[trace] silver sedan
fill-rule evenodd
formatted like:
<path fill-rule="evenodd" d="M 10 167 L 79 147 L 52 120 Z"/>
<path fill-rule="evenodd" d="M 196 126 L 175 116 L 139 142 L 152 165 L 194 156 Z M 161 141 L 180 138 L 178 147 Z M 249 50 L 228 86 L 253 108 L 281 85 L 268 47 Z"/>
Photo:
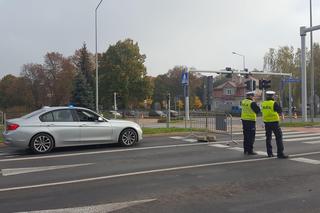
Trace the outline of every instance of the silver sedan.
<path fill-rule="evenodd" d="M 3 133 L 5 144 L 12 146 L 23 148 L 30 148 L 36 153 L 45 153 L 49 152 L 55 147 L 86 145 L 112 143 L 118 143 L 124 146 L 131 146 L 142 139 L 142 131 L 139 125 L 133 122 L 121 120 L 109 120 L 102 117 L 89 109 L 77 107 L 43 107 L 43 108 L 17 119 L 6 120 L 6 128 Z"/>

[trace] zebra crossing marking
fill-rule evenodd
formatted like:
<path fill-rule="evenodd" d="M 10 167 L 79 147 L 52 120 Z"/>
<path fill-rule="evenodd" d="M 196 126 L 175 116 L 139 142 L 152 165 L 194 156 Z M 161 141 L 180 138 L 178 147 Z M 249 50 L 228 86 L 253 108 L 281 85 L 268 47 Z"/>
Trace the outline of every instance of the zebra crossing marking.
<path fill-rule="evenodd" d="M 242 151 L 244 151 L 243 148 L 239 147 L 231 147 L 227 149 L 238 151 L 244 152 Z"/>
<path fill-rule="evenodd" d="M 317 139 L 320 139 L 320 136 L 316 136 L 318 137 L 313 137 L 299 138 L 292 138 L 288 139 L 284 138 L 284 141 L 287 142 L 301 141 L 305 141 Z"/>
<path fill-rule="evenodd" d="M 230 146 L 219 144 L 212 144 L 208 145 L 211 146 L 221 148 L 227 148 Z"/>
<path fill-rule="evenodd" d="M 174 137 L 170 137 L 168 138 L 175 139 L 179 140 L 184 138 L 185 137 L 177 136 L 172 136 Z"/>
<path fill-rule="evenodd" d="M 284 129 L 283 131 L 282 129 L 282 132 L 291 133 L 297 133 L 295 131 L 289 130 Z M 265 130 L 258 130 L 257 129 L 256 134 L 265 134 Z M 241 132 L 234 132 L 233 135 L 242 135 L 243 134 L 242 130 Z"/>
<path fill-rule="evenodd" d="M 311 164 L 317 165 L 320 164 L 320 161 L 319 160 L 315 160 L 307 158 L 300 157 L 298 158 L 293 158 L 289 160 L 300 162 Z"/>
<path fill-rule="evenodd" d="M 197 140 L 195 139 L 182 139 L 183 141 L 190 142 L 197 142 Z"/>
<path fill-rule="evenodd" d="M 284 132 L 283 136 L 284 135 L 302 135 L 305 133 L 301 132 Z M 264 137 L 265 135 L 265 133 L 261 134 L 263 133 L 258 133 L 260 134 L 256 134 L 256 137 Z"/>

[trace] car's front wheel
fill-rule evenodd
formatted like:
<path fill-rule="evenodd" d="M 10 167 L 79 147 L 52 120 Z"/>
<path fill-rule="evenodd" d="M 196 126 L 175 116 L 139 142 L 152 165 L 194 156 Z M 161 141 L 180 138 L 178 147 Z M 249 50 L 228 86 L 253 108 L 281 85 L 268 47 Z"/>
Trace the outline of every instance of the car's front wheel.
<path fill-rule="evenodd" d="M 53 149 L 54 145 L 54 139 L 48 134 L 44 133 L 40 133 L 36 135 L 32 138 L 30 145 L 30 149 L 31 148 L 33 152 L 38 153 L 47 153 L 51 151 Z"/>
<path fill-rule="evenodd" d="M 119 139 L 119 143 L 123 146 L 131 146 L 137 142 L 138 140 L 138 135 L 136 131 L 133 129 L 130 128 L 123 130 L 120 135 Z"/>

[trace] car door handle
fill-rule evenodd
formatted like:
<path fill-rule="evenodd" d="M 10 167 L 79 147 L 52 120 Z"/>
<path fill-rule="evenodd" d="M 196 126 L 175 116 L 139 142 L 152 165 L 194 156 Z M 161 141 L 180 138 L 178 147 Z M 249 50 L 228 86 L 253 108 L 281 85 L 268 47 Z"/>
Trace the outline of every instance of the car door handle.
<path fill-rule="evenodd" d="M 50 124 L 46 125 L 48 127 L 52 127 L 56 125 L 54 124 Z"/>
<path fill-rule="evenodd" d="M 84 127 L 89 126 L 87 124 L 84 124 L 80 125 L 80 127 Z"/>

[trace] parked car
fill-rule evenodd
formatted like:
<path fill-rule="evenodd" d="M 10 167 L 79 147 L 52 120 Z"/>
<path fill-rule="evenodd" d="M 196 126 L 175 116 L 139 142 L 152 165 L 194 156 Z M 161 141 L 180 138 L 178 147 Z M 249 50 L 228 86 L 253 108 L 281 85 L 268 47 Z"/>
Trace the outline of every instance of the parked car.
<path fill-rule="evenodd" d="M 163 111 L 157 110 L 153 110 L 155 111 L 151 111 L 149 112 L 149 116 L 153 117 L 151 116 L 160 117 L 166 117 L 166 115 Z"/>
<path fill-rule="evenodd" d="M 109 120 L 90 110 L 85 108 L 75 107 L 45 107 L 20 118 L 8 120 L 6 122 L 6 128 L 3 133 L 4 139 L 4 143 L 10 146 L 24 148 L 30 148 L 36 153 L 46 153 L 57 147 L 113 143 L 118 143 L 123 146 L 131 146 L 142 139 L 142 131 L 139 125 L 133 122 L 120 120 Z"/>
<path fill-rule="evenodd" d="M 174 110 L 170 110 L 170 116 L 173 117 L 178 117 L 178 112 Z M 167 117 L 167 111 L 164 111 L 164 112 Z"/>
<path fill-rule="evenodd" d="M 119 112 L 112 110 L 110 111 L 109 111 L 112 116 L 115 117 L 121 117 L 121 114 Z"/>
<path fill-rule="evenodd" d="M 231 111 L 231 115 L 236 116 L 241 116 L 241 107 L 239 106 L 232 106 Z"/>

